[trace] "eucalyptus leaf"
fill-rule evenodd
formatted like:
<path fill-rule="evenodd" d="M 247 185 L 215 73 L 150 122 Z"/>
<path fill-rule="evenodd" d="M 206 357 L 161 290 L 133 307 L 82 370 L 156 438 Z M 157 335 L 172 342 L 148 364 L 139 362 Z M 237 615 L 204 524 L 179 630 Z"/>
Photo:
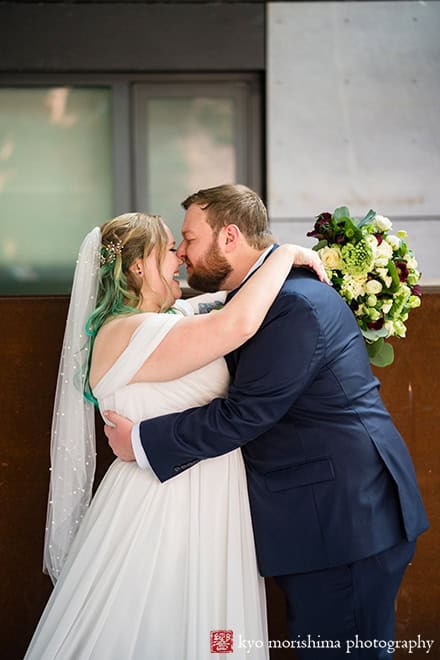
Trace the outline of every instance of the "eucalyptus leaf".
<path fill-rule="evenodd" d="M 371 342 L 366 342 L 366 346 L 368 355 L 370 359 L 370 360 L 376 356 L 379 352 L 384 342 L 384 338 L 380 338 L 375 341 Z"/>
<path fill-rule="evenodd" d="M 317 251 L 327 246 L 328 245 L 328 241 L 325 239 L 320 239 L 318 243 L 314 245 L 312 249 L 315 251 Z"/>
<path fill-rule="evenodd" d="M 336 209 L 333 214 L 333 219 L 339 222 L 343 219 L 350 219 L 350 213 L 348 208 L 344 206 L 341 206 Z"/>
<path fill-rule="evenodd" d="M 362 218 L 358 224 L 359 229 L 360 228 L 366 224 L 367 224 L 376 216 L 376 212 L 374 210 L 370 209 L 366 215 Z"/>
<path fill-rule="evenodd" d="M 393 363 L 394 359 L 394 350 L 392 345 L 383 341 L 382 345 L 375 355 L 369 357 L 371 364 L 378 367 L 384 367 L 388 366 Z"/>
<path fill-rule="evenodd" d="M 381 327 L 383 328 L 377 330 L 371 329 L 366 329 L 368 330 L 361 329 L 361 330 L 363 337 L 369 341 L 375 342 L 377 339 L 382 338 L 387 336 L 388 332 L 385 327 Z"/>

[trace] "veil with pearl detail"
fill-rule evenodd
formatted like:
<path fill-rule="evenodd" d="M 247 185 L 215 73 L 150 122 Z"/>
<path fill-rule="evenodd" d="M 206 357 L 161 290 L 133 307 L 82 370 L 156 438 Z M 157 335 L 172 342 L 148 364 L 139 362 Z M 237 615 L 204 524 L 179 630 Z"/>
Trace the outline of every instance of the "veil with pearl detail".
<path fill-rule="evenodd" d="M 99 277 L 101 234 L 99 227 L 95 227 L 84 239 L 80 248 L 76 265 L 60 361 L 52 421 L 50 483 L 44 549 L 43 569 L 56 583 L 79 525 L 90 502 L 96 462 L 94 405 L 83 396 L 87 380 L 91 339 L 85 329 L 87 319 L 95 308 Z"/>

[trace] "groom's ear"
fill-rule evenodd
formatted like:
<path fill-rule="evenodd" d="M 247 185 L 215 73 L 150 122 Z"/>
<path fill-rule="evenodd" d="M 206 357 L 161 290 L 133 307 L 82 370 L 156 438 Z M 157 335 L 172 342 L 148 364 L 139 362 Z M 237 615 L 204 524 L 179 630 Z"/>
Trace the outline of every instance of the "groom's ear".
<path fill-rule="evenodd" d="M 222 245 L 225 252 L 231 252 L 236 249 L 240 239 L 241 235 L 240 229 L 234 224 L 230 224 L 222 228 L 220 235 L 220 240 Z"/>

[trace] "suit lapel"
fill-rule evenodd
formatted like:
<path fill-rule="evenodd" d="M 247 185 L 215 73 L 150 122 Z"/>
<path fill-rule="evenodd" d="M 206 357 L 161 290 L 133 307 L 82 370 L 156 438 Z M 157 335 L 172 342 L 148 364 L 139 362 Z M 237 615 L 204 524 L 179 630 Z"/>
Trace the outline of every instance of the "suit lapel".
<path fill-rule="evenodd" d="M 233 380 L 236 371 L 241 348 L 241 347 L 224 356 L 232 379 Z M 258 268 L 251 272 L 243 281 L 240 286 L 233 290 L 228 293 L 225 300 L 225 304 L 234 297 L 234 296 L 240 289 L 244 284 L 262 264 Z M 278 244 L 274 244 L 273 248 L 268 253 L 262 263 L 266 260 L 266 259 L 278 246 Z"/>

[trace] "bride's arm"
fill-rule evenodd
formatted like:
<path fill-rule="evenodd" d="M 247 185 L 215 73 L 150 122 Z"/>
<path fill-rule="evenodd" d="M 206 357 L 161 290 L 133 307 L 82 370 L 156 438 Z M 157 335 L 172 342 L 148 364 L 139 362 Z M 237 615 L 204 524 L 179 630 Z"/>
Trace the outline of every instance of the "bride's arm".
<path fill-rule="evenodd" d="M 302 265 L 311 265 L 325 279 L 324 271 L 318 256 L 314 251 L 287 244 L 281 246 L 270 255 L 263 264 L 247 281 L 229 302 L 221 310 L 181 319 L 169 332 L 135 375 L 132 382 L 147 381 L 165 381 L 175 379 L 199 368 L 239 347 L 254 335 L 262 323 L 267 312 L 275 299 L 294 263 L 298 263 L 298 257 Z"/>

